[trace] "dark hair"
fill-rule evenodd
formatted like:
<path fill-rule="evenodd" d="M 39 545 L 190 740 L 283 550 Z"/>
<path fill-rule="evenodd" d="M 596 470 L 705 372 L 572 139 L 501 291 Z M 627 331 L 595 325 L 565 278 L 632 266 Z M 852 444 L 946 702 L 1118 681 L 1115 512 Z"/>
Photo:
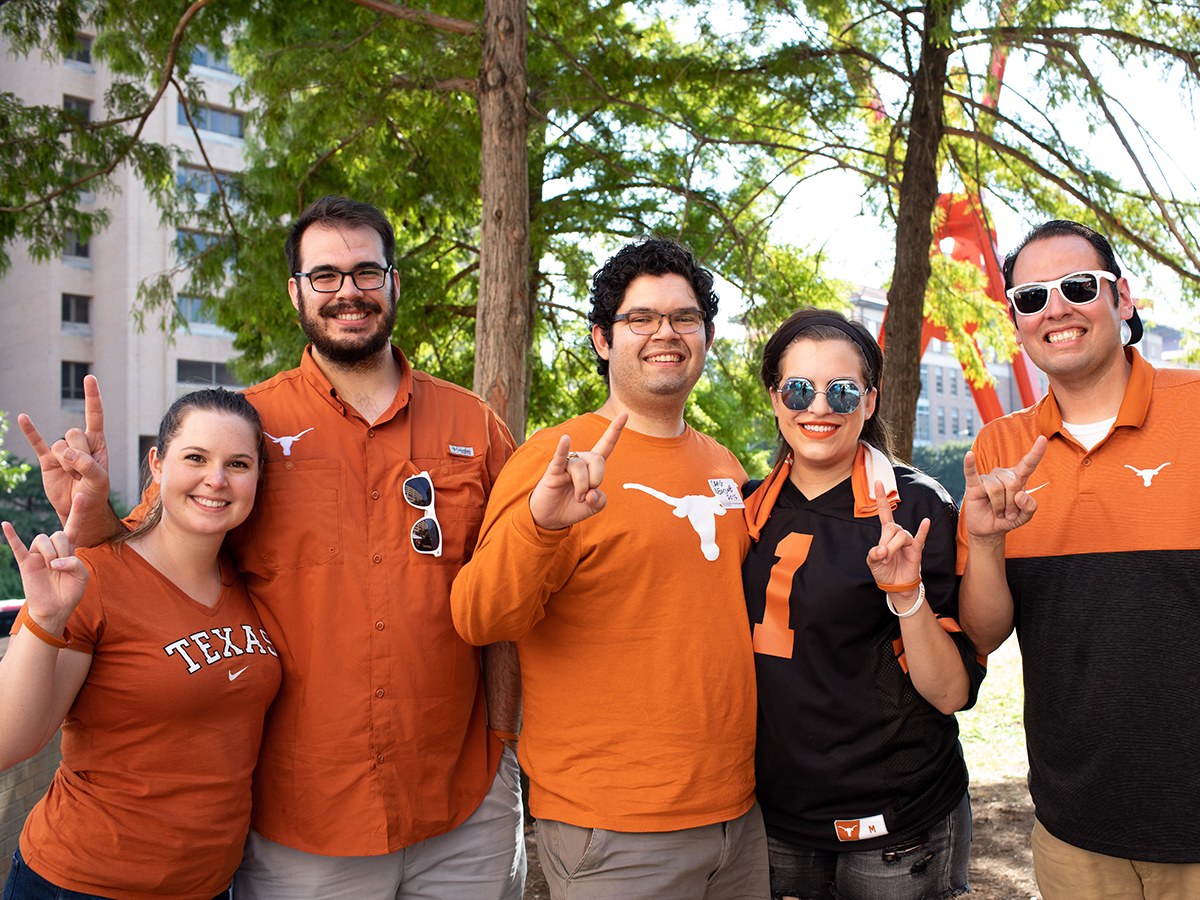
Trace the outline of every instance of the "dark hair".
<path fill-rule="evenodd" d="M 687 280 L 704 316 L 706 342 L 712 338 L 719 299 L 713 290 L 713 274 L 698 263 L 690 249 L 674 240 L 646 238 L 626 245 L 615 254 L 594 274 L 591 293 L 592 307 L 587 317 L 591 325 L 600 327 L 607 343 L 612 343 L 614 319 L 630 284 L 637 278 L 644 275 L 657 276 L 675 274 Z M 608 381 L 608 361 L 596 353 L 598 373 Z"/>
<path fill-rule="evenodd" d="M 852 344 L 861 358 L 866 390 L 876 389 L 876 406 L 874 414 L 864 422 L 860 439 L 880 450 L 890 459 L 894 459 L 890 428 L 881 415 L 881 382 L 883 370 L 883 352 L 871 332 L 860 322 L 851 320 L 833 309 L 806 308 L 795 311 L 776 331 L 764 346 L 760 377 L 767 390 L 777 389 L 781 380 L 781 362 L 788 348 L 800 338 L 816 341 L 839 340 Z M 778 448 L 774 464 L 776 465 L 791 452 L 776 422 Z"/>
<path fill-rule="evenodd" d="M 1121 268 L 1117 262 L 1112 246 L 1105 237 L 1086 225 L 1070 220 L 1052 220 L 1038 226 L 1029 232 L 1016 247 L 1007 254 L 1003 266 L 1003 273 L 1006 289 L 1014 288 L 1013 273 L 1018 256 L 1025 247 L 1038 241 L 1067 236 L 1079 237 L 1087 241 L 1094 249 L 1101 261 L 1102 268 L 1112 273 L 1116 278 L 1121 278 Z M 1118 285 L 1114 282 L 1110 284 L 1115 299 L 1119 300 Z"/>
<path fill-rule="evenodd" d="M 265 437 L 258 412 L 243 394 L 218 388 L 191 392 L 176 400 L 170 407 L 160 422 L 155 447 L 159 458 L 163 457 L 170 442 L 176 437 L 188 415 L 194 411 L 208 411 L 235 415 L 246 421 L 251 427 L 255 436 L 257 460 L 261 471 L 261 463 L 265 456 Z M 162 514 L 162 498 L 159 492 L 142 522 L 132 530 L 119 533 L 109 541 L 115 546 L 147 534 L 159 524 Z"/>
<path fill-rule="evenodd" d="M 371 228 L 381 237 L 385 265 L 390 266 L 394 265 L 395 249 L 395 235 L 392 225 L 384 214 L 374 206 L 334 195 L 328 195 L 315 201 L 307 207 L 293 225 L 285 243 L 285 252 L 289 275 L 301 270 L 300 243 L 305 231 L 312 225 L 358 229 Z"/>

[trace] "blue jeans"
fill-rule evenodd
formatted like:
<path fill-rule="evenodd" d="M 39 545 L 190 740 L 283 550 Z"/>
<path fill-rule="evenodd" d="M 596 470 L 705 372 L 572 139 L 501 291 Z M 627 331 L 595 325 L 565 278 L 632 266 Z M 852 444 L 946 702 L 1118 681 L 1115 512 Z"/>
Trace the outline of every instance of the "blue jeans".
<path fill-rule="evenodd" d="M 969 797 L 965 795 L 951 814 L 923 834 L 884 848 L 864 851 L 832 851 L 816 850 L 787 843 L 767 835 L 772 898 L 796 897 L 800 900 L 945 900 L 968 892 L 967 870 L 972 830 Z"/>
<path fill-rule="evenodd" d="M 103 896 L 72 891 L 58 887 L 38 874 L 27 865 L 18 849 L 14 853 L 9 874 L 1 900 L 109 900 Z M 231 896 L 228 888 L 212 900 L 228 900 Z"/>

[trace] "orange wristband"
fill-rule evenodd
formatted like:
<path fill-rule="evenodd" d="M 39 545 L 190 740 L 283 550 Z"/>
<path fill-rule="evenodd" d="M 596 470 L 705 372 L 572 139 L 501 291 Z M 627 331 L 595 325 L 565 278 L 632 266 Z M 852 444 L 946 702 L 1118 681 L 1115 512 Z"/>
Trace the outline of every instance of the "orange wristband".
<path fill-rule="evenodd" d="M 66 648 L 71 642 L 69 630 L 64 627 L 62 639 L 56 638 L 50 634 L 35 622 L 29 614 L 27 604 L 22 607 L 15 620 L 14 625 L 26 627 L 34 637 L 51 646 L 60 649 Z"/>
<path fill-rule="evenodd" d="M 878 587 L 883 591 L 888 593 L 897 592 L 895 593 L 911 591 L 918 588 L 921 583 L 921 578 L 910 583 L 902 584 L 888 584 L 876 582 Z"/>
<path fill-rule="evenodd" d="M 515 742 L 519 740 L 519 736 L 514 733 L 502 731 L 495 729 L 491 729 L 496 736 L 503 740 L 513 741 Z"/>

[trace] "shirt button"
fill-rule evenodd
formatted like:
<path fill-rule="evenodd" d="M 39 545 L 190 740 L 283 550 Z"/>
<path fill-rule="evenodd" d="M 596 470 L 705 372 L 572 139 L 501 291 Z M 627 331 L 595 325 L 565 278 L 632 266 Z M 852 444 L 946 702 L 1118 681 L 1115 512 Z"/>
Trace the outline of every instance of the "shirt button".
<path fill-rule="evenodd" d="M 1091 458 L 1086 458 L 1083 460 L 1083 464 L 1085 467 L 1089 467 L 1092 463 L 1092 462 Z"/>
<path fill-rule="evenodd" d="M 385 694 L 384 689 L 380 688 L 375 693 L 377 698 L 383 698 Z"/>
<path fill-rule="evenodd" d="M 384 630 L 385 626 L 384 621 L 379 621 L 375 623 L 376 629 L 380 631 Z"/>
<path fill-rule="evenodd" d="M 368 430 L 368 436 L 372 438 L 375 436 L 375 432 L 373 428 Z"/>
<path fill-rule="evenodd" d="M 376 563 L 380 563 L 382 560 L 382 556 L 378 554 L 377 554 L 373 556 L 373 561 Z"/>
<path fill-rule="evenodd" d="M 384 763 L 385 759 L 384 755 L 380 754 L 377 758 L 377 762 L 381 764 Z"/>
<path fill-rule="evenodd" d="M 443 475 L 448 475 L 450 470 L 447 466 L 443 466 L 441 470 Z"/>
<path fill-rule="evenodd" d="M 293 463 L 289 461 L 285 463 L 285 469 L 290 470 L 294 468 Z"/>
<path fill-rule="evenodd" d="M 371 495 L 372 499 L 377 500 L 378 500 L 380 495 L 378 491 L 373 491 Z"/>

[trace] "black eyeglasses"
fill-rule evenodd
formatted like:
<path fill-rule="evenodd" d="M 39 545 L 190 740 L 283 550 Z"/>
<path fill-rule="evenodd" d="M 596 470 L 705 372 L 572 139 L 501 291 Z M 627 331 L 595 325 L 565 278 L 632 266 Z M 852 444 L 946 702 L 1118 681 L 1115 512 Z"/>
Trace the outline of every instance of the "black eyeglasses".
<path fill-rule="evenodd" d="M 1043 282 L 1031 282 L 1015 286 L 1006 292 L 1016 312 L 1023 315 L 1033 315 L 1042 311 L 1047 305 L 1051 290 L 1058 289 L 1064 300 L 1073 305 L 1084 305 L 1093 301 L 1099 296 L 1101 280 L 1116 282 L 1118 277 L 1110 272 L 1102 270 L 1089 270 L 1071 274 L 1055 280 Z"/>
<path fill-rule="evenodd" d="M 403 493 L 406 500 L 413 507 L 428 513 L 415 523 L 410 534 L 413 548 L 419 553 L 440 557 L 442 553 L 442 544 L 439 525 L 434 505 L 435 493 L 428 471 L 422 471 L 420 474 L 408 477 L 403 484 Z"/>
<path fill-rule="evenodd" d="M 811 405 L 818 394 L 824 394 L 831 410 L 838 414 L 849 414 L 856 410 L 860 404 L 863 391 L 857 384 L 850 380 L 836 380 L 829 383 L 824 391 L 817 391 L 814 384 L 805 378 L 794 377 L 784 381 L 776 391 L 785 407 L 794 411 L 806 411 Z"/>
<path fill-rule="evenodd" d="M 384 286 L 388 273 L 393 270 L 393 266 L 382 268 L 372 266 L 361 268 L 348 272 L 330 269 L 308 272 L 297 272 L 292 275 L 297 278 L 307 277 L 313 290 L 324 293 L 335 293 L 342 288 L 345 277 L 349 276 L 356 287 L 361 291 L 378 290 Z"/>
<path fill-rule="evenodd" d="M 645 310 L 632 312 L 615 316 L 613 322 L 625 321 L 633 333 L 641 335 L 653 335 L 660 329 L 663 318 L 667 318 L 672 329 L 679 335 L 695 333 L 699 330 L 704 320 L 702 311 L 695 309 L 685 309 L 666 314 Z"/>

